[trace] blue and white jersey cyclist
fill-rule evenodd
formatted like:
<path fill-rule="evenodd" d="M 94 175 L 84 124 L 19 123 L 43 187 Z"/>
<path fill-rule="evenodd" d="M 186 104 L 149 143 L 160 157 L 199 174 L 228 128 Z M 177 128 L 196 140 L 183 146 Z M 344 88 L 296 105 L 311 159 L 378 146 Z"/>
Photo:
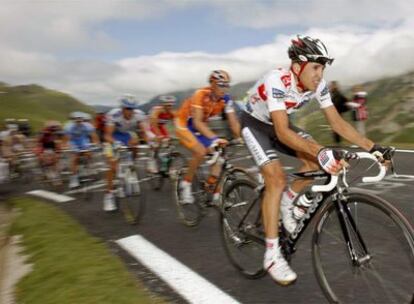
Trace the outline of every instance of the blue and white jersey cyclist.
<path fill-rule="evenodd" d="M 119 101 L 121 107 L 110 110 L 107 115 L 104 138 L 105 142 L 105 153 L 110 170 L 108 170 L 107 177 L 107 190 L 104 196 L 103 207 L 104 211 L 113 211 L 117 208 L 114 199 L 113 182 L 116 172 L 118 162 L 113 152 L 113 147 L 117 145 L 122 145 L 130 147 L 135 147 L 139 142 L 137 131 L 145 138 L 143 138 L 147 143 L 154 135 L 150 132 L 150 128 L 145 114 L 141 111 L 137 109 L 137 103 L 133 95 L 128 94 L 121 97 Z"/>
<path fill-rule="evenodd" d="M 310 183 L 305 180 L 294 180 L 288 188 L 286 178 L 279 156 L 280 152 L 298 158 L 302 163 L 300 171 L 318 170 L 320 167 L 331 174 L 336 174 L 343 166 L 338 153 L 319 144 L 306 132 L 293 125 L 289 116 L 308 102 L 315 98 L 330 125 L 334 131 L 347 140 L 372 153 L 381 154 L 380 158 L 389 151 L 389 147 L 381 147 L 359 133 L 339 115 L 331 100 L 326 83 L 323 77 L 325 66 L 333 62 L 324 44 L 318 39 L 298 36 L 291 44 L 288 50 L 288 55 L 291 61 L 290 70 L 278 69 L 272 70 L 259 79 L 253 87 L 248 91 L 247 104 L 241 116 L 242 136 L 260 171 L 264 178 L 265 188 L 262 204 L 262 211 L 266 242 L 266 250 L 264 258 L 264 267 L 275 281 L 283 285 L 289 284 L 295 281 L 297 276 L 283 257 L 279 246 L 278 229 L 279 209 L 283 225 L 288 233 L 293 233 L 298 225 L 293 213 L 293 203 L 299 192 Z"/>
<path fill-rule="evenodd" d="M 64 126 L 64 139 L 66 146 L 75 152 L 72 156 L 71 170 L 72 172 L 69 183 L 69 188 L 73 189 L 79 186 L 78 171 L 79 153 L 75 153 L 83 151 L 87 154 L 87 157 L 91 158 L 91 151 L 89 151 L 91 144 L 99 144 L 99 140 L 94 127 L 89 123 L 84 121 L 87 113 L 79 112 L 73 112 L 69 115 L 71 120 Z"/>

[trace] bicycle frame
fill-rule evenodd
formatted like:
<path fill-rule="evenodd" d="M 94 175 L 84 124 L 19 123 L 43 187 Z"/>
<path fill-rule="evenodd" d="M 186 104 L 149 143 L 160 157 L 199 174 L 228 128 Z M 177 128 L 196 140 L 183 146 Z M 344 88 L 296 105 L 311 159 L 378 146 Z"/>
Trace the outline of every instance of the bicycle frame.
<path fill-rule="evenodd" d="M 304 232 L 312 220 L 321 208 L 330 201 L 335 204 L 338 218 L 344 239 L 347 245 L 348 252 L 354 266 L 359 266 L 370 259 L 367 248 L 348 208 L 344 204 L 347 196 L 342 193 L 343 189 L 340 186 L 328 192 L 317 192 L 312 204 L 307 210 L 306 214 L 299 222 L 297 227 L 293 233 L 287 236 L 282 224 L 280 227 L 280 241 L 286 254 L 290 256 L 296 251 L 296 246 Z M 265 188 L 263 184 L 255 188 L 258 194 L 254 202 L 245 213 L 238 226 L 238 230 L 243 232 L 244 236 L 248 239 L 264 246 L 265 242 L 264 236 L 254 233 L 260 225 L 262 214 L 258 212 L 254 227 L 244 227 L 244 222 L 256 204 L 261 202 Z M 320 171 L 310 171 L 308 172 L 291 174 L 297 177 L 317 179 L 330 176 Z M 349 229 L 352 229 L 365 254 L 361 259 L 356 255 L 354 243 L 351 240 L 350 234 L 353 232 Z"/>

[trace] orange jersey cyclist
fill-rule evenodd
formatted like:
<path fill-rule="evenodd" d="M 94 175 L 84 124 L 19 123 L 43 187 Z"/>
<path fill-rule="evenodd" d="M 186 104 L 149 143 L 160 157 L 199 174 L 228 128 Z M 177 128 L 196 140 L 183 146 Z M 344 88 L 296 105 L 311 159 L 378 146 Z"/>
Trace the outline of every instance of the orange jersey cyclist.
<path fill-rule="evenodd" d="M 248 92 L 248 101 L 246 108 L 241 117 L 242 133 L 245 142 L 261 172 L 266 186 L 262 204 L 262 210 L 266 239 L 266 250 L 264 260 L 264 267 L 275 281 L 283 285 L 289 284 L 296 280 L 297 276 L 287 263 L 280 251 L 278 236 L 278 220 L 280 211 L 283 225 L 290 234 L 296 230 L 297 222 L 292 214 L 293 202 L 298 193 L 310 182 L 302 180 L 296 180 L 290 186 L 286 188 L 286 177 L 279 159 L 280 153 L 297 157 L 302 163 L 301 171 L 318 170 L 320 167 L 329 173 L 334 174 L 342 168 L 340 157 L 336 151 L 326 148 L 315 142 L 309 134 L 293 125 L 289 119 L 289 115 L 300 109 L 303 105 L 315 98 L 333 130 L 347 140 L 372 153 L 386 154 L 389 148 L 376 145 L 370 140 L 361 135 L 339 115 L 333 104 L 325 81 L 323 76 L 326 64 L 330 64 L 334 61 L 329 55 L 325 45 L 318 39 L 298 36 L 292 43 L 288 50 L 288 54 L 291 61 L 290 70 L 275 69 L 265 74 Z"/>
<path fill-rule="evenodd" d="M 194 175 L 198 167 L 202 162 L 209 149 L 215 146 L 228 144 L 227 140 L 219 138 L 208 126 L 207 121 L 209 117 L 219 115 L 224 112 L 227 116 L 230 128 L 235 138 L 239 138 L 240 134 L 240 126 L 235 112 L 233 106 L 233 102 L 228 93 L 230 86 L 230 76 L 226 71 L 220 70 L 216 70 L 211 73 L 209 80 L 210 86 L 199 89 L 189 98 L 185 100 L 178 111 L 174 122 L 177 136 L 183 146 L 192 152 L 192 156 L 188 164 L 189 170 L 180 185 L 183 204 L 190 204 L 194 203 L 194 198 L 191 190 L 191 186 Z M 210 183 L 219 173 L 219 169 L 217 165 L 211 169 Z"/>

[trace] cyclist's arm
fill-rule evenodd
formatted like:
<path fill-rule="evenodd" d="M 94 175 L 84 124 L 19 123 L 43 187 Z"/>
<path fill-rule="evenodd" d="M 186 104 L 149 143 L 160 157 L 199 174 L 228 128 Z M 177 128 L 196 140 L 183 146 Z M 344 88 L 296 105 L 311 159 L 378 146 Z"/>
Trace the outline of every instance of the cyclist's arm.
<path fill-rule="evenodd" d="M 331 107 L 324 108 L 323 111 L 326 118 L 329 123 L 334 131 L 347 140 L 352 143 L 357 145 L 362 148 L 368 151 L 374 146 L 374 142 L 363 136 L 356 131 L 356 129 L 342 118 L 334 106 L 329 106 Z"/>
<path fill-rule="evenodd" d="M 317 158 L 318 152 L 324 147 L 315 142 L 304 139 L 295 132 L 289 128 L 289 121 L 287 113 L 284 109 L 270 112 L 274 126 L 276 134 L 279 140 L 283 143 L 291 148 L 296 151 L 301 152 L 307 153 Z"/>
<path fill-rule="evenodd" d="M 235 112 L 226 113 L 229 124 L 231 130 L 235 139 L 240 137 L 240 124 L 237 116 Z"/>
<path fill-rule="evenodd" d="M 158 117 L 162 109 L 156 108 L 151 111 L 150 121 L 150 125 L 155 133 L 156 136 L 159 137 L 161 136 L 161 133 L 159 127 L 158 121 L 159 121 Z"/>
<path fill-rule="evenodd" d="M 192 110 L 192 114 L 194 125 L 194 126 L 200 133 L 208 138 L 214 138 L 218 136 L 215 133 L 211 131 L 207 124 L 203 120 L 203 109 L 198 107 L 193 107 Z"/>
<path fill-rule="evenodd" d="M 114 140 L 113 138 L 113 134 L 115 129 L 115 126 L 111 124 L 107 124 L 105 127 L 105 132 L 104 137 L 105 141 L 111 144 L 113 144 Z"/>
<path fill-rule="evenodd" d="M 97 131 L 92 131 L 90 135 L 91 135 L 91 139 L 93 144 L 98 145 L 100 142 L 99 138 L 96 132 Z"/>

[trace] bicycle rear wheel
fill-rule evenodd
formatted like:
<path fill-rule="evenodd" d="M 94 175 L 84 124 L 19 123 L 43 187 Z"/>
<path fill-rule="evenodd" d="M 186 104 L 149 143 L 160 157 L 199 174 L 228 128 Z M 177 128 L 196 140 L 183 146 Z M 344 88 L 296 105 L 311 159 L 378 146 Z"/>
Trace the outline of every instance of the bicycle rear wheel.
<path fill-rule="evenodd" d="M 187 169 L 183 168 L 176 172 L 176 176 L 173 181 L 174 200 L 179 220 L 185 225 L 190 227 L 198 225 L 201 219 L 202 215 L 202 209 L 199 203 L 198 199 L 199 193 L 203 190 L 200 188 L 200 184 L 196 175 L 195 176 L 192 185 L 193 195 L 195 199 L 195 203 L 189 204 L 183 203 L 181 195 L 180 183 L 182 181 Z"/>
<path fill-rule="evenodd" d="M 380 198 L 364 192 L 351 192 L 346 195 L 346 200 L 341 213 L 339 203 L 331 202 L 325 205 L 318 215 L 313 236 L 313 263 L 318 281 L 329 301 L 335 303 L 411 303 L 413 295 L 414 269 L 414 234 L 411 226 L 398 210 L 386 201 Z M 348 248 L 351 244 L 359 261 L 352 263 Z M 349 243 L 347 244 L 344 236 L 343 229 L 349 232 Z M 345 218 L 341 226 L 341 218 Z M 344 212 L 346 216 L 340 217 Z"/>
<path fill-rule="evenodd" d="M 261 212 L 260 195 L 256 190 L 257 184 L 250 180 L 242 179 L 235 181 L 228 187 L 223 200 L 221 211 L 221 227 L 223 240 L 226 252 L 233 265 L 247 278 L 254 279 L 261 277 L 266 273 L 263 267 L 263 261 L 265 249 L 264 242 L 264 236 L 261 221 Z"/>

